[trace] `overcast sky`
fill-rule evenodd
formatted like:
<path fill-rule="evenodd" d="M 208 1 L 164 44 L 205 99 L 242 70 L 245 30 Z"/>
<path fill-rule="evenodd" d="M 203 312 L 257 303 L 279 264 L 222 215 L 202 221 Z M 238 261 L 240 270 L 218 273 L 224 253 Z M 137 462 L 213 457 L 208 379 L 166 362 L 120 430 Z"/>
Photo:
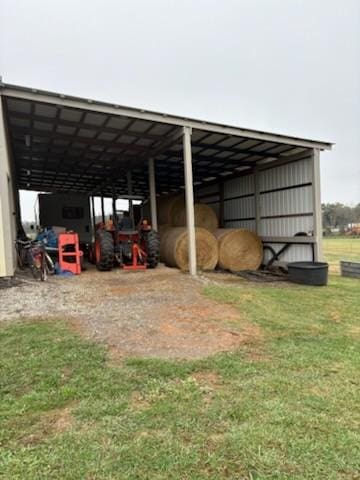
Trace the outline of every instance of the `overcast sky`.
<path fill-rule="evenodd" d="M 0 0 L 0 74 L 5 82 L 189 116 L 251 128 L 335 142 L 334 151 L 322 153 L 322 201 L 360 203 L 360 0 L 98 0 Z M 30 217 L 32 198 L 25 196 L 24 217 Z"/>

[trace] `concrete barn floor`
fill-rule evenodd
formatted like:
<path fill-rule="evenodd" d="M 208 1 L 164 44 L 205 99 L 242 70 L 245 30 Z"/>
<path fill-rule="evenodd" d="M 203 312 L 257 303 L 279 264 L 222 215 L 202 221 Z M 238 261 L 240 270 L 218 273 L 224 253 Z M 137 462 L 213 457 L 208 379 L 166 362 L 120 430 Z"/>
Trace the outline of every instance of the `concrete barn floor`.
<path fill-rule="evenodd" d="M 199 358 L 218 352 L 236 349 L 242 344 L 250 342 L 259 335 L 256 329 L 240 319 L 239 311 L 231 306 L 218 303 L 207 298 L 201 293 L 204 285 L 214 282 L 211 274 L 200 276 L 197 280 L 175 269 L 160 266 L 156 269 L 143 272 L 125 272 L 117 268 L 109 272 L 98 272 L 91 266 L 79 276 L 69 277 L 51 276 L 47 282 L 37 282 L 22 273 L 20 277 L 21 282 L 19 286 L 0 290 L 0 321 L 12 321 L 36 318 L 57 319 L 68 321 L 71 327 L 87 337 L 106 344 L 112 354 L 119 357 L 136 356 L 171 358 Z M 242 280 L 228 278 L 221 276 L 224 281 L 241 283 Z"/>

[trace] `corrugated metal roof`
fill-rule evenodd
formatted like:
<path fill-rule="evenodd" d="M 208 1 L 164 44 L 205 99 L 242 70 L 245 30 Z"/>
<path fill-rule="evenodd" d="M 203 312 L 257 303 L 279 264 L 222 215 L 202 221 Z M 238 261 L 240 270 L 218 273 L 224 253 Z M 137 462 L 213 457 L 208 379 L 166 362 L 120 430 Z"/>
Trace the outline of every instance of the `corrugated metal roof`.
<path fill-rule="evenodd" d="M 252 168 L 257 164 L 306 152 L 312 148 L 331 149 L 332 143 L 304 139 L 246 129 L 127 107 L 23 87 L 0 83 L 0 93 L 3 98 L 11 144 L 16 167 L 19 188 L 46 191 L 69 191 L 88 193 L 100 193 L 111 196 L 113 186 L 118 194 L 127 193 L 126 171 L 132 170 L 134 195 L 148 195 L 147 169 L 146 165 L 149 158 L 155 158 L 157 191 L 161 193 L 177 191 L 183 187 L 182 144 L 182 126 L 192 126 L 192 142 L 194 183 L 198 185 Z"/>
<path fill-rule="evenodd" d="M 88 106 L 90 104 L 95 111 L 97 107 L 110 107 L 120 111 L 123 110 L 129 114 L 131 112 L 139 118 L 147 118 L 147 114 L 155 116 L 157 121 L 163 123 L 167 123 L 174 120 L 180 126 L 192 126 L 191 123 L 197 123 L 196 128 L 206 129 L 212 127 L 222 133 L 224 128 L 234 129 L 234 135 L 236 130 L 240 136 L 246 136 L 250 138 L 267 136 L 276 137 L 284 143 L 299 142 L 303 142 L 304 146 L 309 146 L 308 143 L 312 143 L 316 147 L 323 149 L 331 149 L 333 143 L 329 142 L 292 136 L 276 133 L 267 132 L 251 129 L 246 129 L 241 127 L 185 117 L 138 108 L 119 105 L 120 104 L 106 102 L 69 95 L 38 89 L 4 83 L 0 81 L 0 89 L 2 89 L 4 95 L 16 95 L 22 93 L 26 95 L 32 95 L 43 96 L 53 98 L 53 103 L 57 103 L 57 100 L 81 103 Z"/>

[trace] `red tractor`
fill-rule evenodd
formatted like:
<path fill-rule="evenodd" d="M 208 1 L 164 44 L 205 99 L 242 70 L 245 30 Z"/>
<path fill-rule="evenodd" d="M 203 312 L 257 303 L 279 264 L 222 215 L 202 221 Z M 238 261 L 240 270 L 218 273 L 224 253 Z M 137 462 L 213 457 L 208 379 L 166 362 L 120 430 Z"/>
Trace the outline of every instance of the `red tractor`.
<path fill-rule="evenodd" d="M 160 244 L 158 234 L 153 230 L 146 220 L 142 220 L 137 230 L 125 230 L 119 229 L 117 223 L 110 222 L 102 223 L 97 226 L 95 241 L 92 251 L 92 258 L 98 270 L 103 271 L 111 270 L 115 264 L 127 270 L 142 270 L 148 268 L 154 268 L 158 265 L 160 252 Z"/>

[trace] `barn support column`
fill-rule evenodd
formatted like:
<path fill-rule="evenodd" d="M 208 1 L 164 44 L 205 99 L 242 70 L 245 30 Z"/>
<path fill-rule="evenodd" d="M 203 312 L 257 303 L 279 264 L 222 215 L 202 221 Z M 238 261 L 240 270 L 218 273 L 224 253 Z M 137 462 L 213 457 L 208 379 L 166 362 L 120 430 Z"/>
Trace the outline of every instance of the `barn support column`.
<path fill-rule="evenodd" d="M 317 147 L 312 150 L 312 182 L 313 204 L 313 233 L 315 241 L 314 247 L 314 251 L 315 261 L 322 261 L 323 256 L 322 247 L 322 220 L 321 197 L 320 170 L 320 151 Z"/>
<path fill-rule="evenodd" d="M 114 186 L 112 183 L 112 219 L 114 223 L 117 222 L 116 205 L 116 199 L 117 199 L 116 195 L 116 191 Z"/>
<path fill-rule="evenodd" d="M 224 182 L 221 182 L 219 185 L 219 226 L 220 228 L 224 228 L 224 190 L 225 190 L 224 186 Z"/>
<path fill-rule="evenodd" d="M 9 148 L 4 108 L 0 94 L 0 277 L 9 277 L 13 276 L 16 268 L 16 255 L 14 242 L 16 238 L 16 208 L 14 200 L 14 191 L 16 187 L 11 165 L 10 148 Z"/>
<path fill-rule="evenodd" d="M 127 184 L 129 200 L 129 212 L 132 222 L 134 222 L 133 206 L 133 202 L 132 198 L 131 198 L 133 194 L 132 183 L 132 173 L 133 172 L 129 171 L 127 173 Z"/>
<path fill-rule="evenodd" d="M 185 188 L 186 213 L 188 240 L 189 269 L 190 275 L 195 276 L 197 272 L 196 257 L 196 241 L 195 232 L 194 209 L 193 175 L 192 168 L 191 134 L 191 127 L 183 127 L 183 148 L 184 166 Z"/>
<path fill-rule="evenodd" d="M 105 223 L 105 213 L 104 202 L 104 198 L 102 194 L 101 197 L 101 211 L 102 219 L 102 223 Z"/>
<path fill-rule="evenodd" d="M 150 157 L 148 165 L 149 182 L 150 202 L 151 218 L 151 222 L 152 228 L 156 231 L 158 231 L 157 216 L 156 193 L 155 170 L 154 159 Z"/>
<path fill-rule="evenodd" d="M 93 234 L 95 238 L 96 230 L 96 223 L 95 208 L 95 204 L 94 197 L 92 194 L 91 199 L 91 208 L 92 216 Z"/>
<path fill-rule="evenodd" d="M 261 224 L 261 208 L 260 197 L 261 199 L 260 192 L 260 180 L 259 176 L 260 174 L 258 169 L 255 165 L 254 174 L 254 182 L 255 204 L 255 230 L 256 234 L 260 236 Z"/>

